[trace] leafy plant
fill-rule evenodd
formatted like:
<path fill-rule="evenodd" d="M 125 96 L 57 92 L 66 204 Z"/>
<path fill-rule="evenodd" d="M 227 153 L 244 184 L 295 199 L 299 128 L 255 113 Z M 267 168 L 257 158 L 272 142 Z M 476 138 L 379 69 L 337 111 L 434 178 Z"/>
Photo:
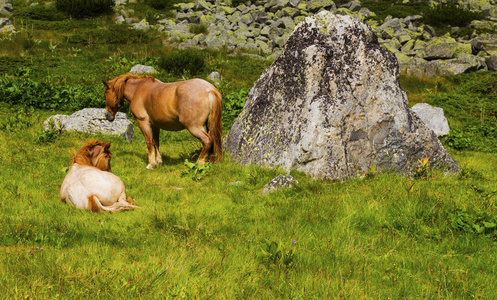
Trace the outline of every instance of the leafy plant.
<path fill-rule="evenodd" d="M 101 107 L 105 104 L 101 97 L 102 93 L 100 85 L 88 87 L 78 85 L 57 85 L 46 82 L 40 82 L 30 79 L 30 69 L 18 76 L 7 76 L 0 79 L 0 97 L 4 103 L 19 104 L 31 106 L 37 108 L 53 109 L 60 108 L 78 109 L 86 107 Z"/>
<path fill-rule="evenodd" d="M 455 212 L 449 213 L 450 225 L 454 230 L 461 231 L 469 233 L 478 233 L 476 234 L 494 232 L 497 228 L 497 218 L 494 216 L 487 213 L 480 214 L 480 215 L 465 209 L 457 209 Z"/>
<path fill-rule="evenodd" d="M 189 175 L 193 180 L 198 181 L 199 181 L 209 174 L 208 173 L 213 169 L 211 164 L 207 162 L 203 166 L 197 163 L 189 162 L 188 159 L 185 159 L 184 164 L 188 169 L 188 171 L 183 173 L 186 175 Z"/>
<path fill-rule="evenodd" d="M 223 97 L 222 105 L 223 113 L 223 124 L 230 127 L 241 112 L 244 106 L 246 98 L 250 90 L 250 89 L 243 88 L 237 92 L 233 92 L 228 94 Z"/>
<path fill-rule="evenodd" d="M 70 15 L 75 18 L 80 18 L 91 17 L 111 12 L 115 4 L 114 0 L 56 0 L 55 5 L 57 9 Z"/>
<path fill-rule="evenodd" d="M 445 143 L 449 146 L 457 150 L 460 150 L 471 149 L 473 144 L 471 137 L 465 133 L 460 129 L 456 128 L 452 128 L 449 133 L 444 139 Z"/>
<path fill-rule="evenodd" d="M 432 173 L 429 164 L 429 160 L 427 155 L 423 160 L 418 159 L 419 164 L 420 162 L 420 167 L 415 170 L 415 177 L 418 178 L 425 178 L 429 177 Z"/>
<path fill-rule="evenodd" d="M 40 133 L 36 138 L 36 142 L 41 143 L 49 143 L 53 142 L 59 138 L 61 136 L 63 128 L 63 125 L 59 123 L 56 125 L 54 120 L 52 119 L 51 119 L 48 124 L 48 129 L 45 130 Z"/>
<path fill-rule="evenodd" d="M 277 243 L 278 242 L 266 240 L 264 245 L 265 246 L 261 247 L 263 261 L 268 265 L 274 265 L 279 268 L 283 266 L 289 269 L 293 267 L 295 262 L 295 256 L 294 249 L 285 250 L 281 242 Z"/>
<path fill-rule="evenodd" d="M 378 173 L 377 169 L 377 165 L 374 165 L 370 167 L 369 166 L 368 171 L 365 176 L 367 178 L 371 178 L 375 177 Z"/>
<path fill-rule="evenodd" d="M 192 75 L 196 75 L 204 71 L 205 65 L 205 54 L 197 50 L 189 49 L 181 50 L 161 58 L 158 63 L 159 67 L 168 72 L 180 76 L 186 74 Z"/>

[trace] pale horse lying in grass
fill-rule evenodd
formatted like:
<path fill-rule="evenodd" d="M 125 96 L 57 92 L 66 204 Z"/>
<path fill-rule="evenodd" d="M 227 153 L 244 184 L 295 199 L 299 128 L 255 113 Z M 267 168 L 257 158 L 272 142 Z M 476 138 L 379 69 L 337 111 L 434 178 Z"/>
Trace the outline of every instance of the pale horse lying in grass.
<path fill-rule="evenodd" d="M 61 186 L 60 195 L 62 201 L 71 204 L 80 209 L 84 209 L 94 212 L 109 211 L 113 212 L 139 208 L 134 205 L 134 200 L 131 196 L 126 197 L 124 184 L 119 177 L 111 173 L 111 168 L 110 163 L 111 157 L 110 144 L 97 140 L 87 142 L 72 158 L 72 164 Z"/>

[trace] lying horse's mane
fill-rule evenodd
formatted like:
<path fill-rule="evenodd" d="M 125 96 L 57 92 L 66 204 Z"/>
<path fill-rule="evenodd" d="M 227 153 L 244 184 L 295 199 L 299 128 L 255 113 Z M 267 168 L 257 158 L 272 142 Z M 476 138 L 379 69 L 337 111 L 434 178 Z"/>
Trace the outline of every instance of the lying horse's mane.
<path fill-rule="evenodd" d="M 76 163 L 80 165 L 92 166 L 97 168 L 103 171 L 111 171 L 110 161 L 112 156 L 110 149 L 110 143 L 106 143 L 102 141 L 96 140 L 90 140 L 80 148 L 79 151 L 74 153 L 72 157 L 72 164 Z"/>
<path fill-rule="evenodd" d="M 125 83 L 126 85 L 127 80 L 132 79 L 152 79 L 150 80 L 155 81 L 155 77 L 148 75 L 139 75 L 131 74 L 127 74 L 121 75 L 109 81 L 109 85 L 113 86 L 114 87 L 114 91 L 116 95 L 116 101 L 121 101 L 124 95 Z"/>

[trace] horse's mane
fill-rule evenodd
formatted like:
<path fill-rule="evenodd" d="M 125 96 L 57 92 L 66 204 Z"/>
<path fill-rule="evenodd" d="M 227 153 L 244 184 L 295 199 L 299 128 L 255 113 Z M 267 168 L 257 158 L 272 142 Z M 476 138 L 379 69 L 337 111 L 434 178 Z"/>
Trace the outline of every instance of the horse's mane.
<path fill-rule="evenodd" d="M 125 86 L 126 82 L 130 79 L 149 79 L 153 81 L 155 81 L 155 77 L 148 75 L 137 75 L 128 73 L 128 74 L 121 75 L 109 81 L 109 85 L 113 86 L 114 87 L 114 91 L 116 95 L 116 101 L 120 101 L 123 99 Z"/>
<path fill-rule="evenodd" d="M 110 162 L 112 155 L 110 149 L 110 143 L 106 143 L 102 141 L 96 140 L 90 140 L 80 148 L 79 151 L 74 153 L 72 157 L 72 164 L 76 163 L 80 165 L 92 166 L 104 171 L 111 171 Z"/>

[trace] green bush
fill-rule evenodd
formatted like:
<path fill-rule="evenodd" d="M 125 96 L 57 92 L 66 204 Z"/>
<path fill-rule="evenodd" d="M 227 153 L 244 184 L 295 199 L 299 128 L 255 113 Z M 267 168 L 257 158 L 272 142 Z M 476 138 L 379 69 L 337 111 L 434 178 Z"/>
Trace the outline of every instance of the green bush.
<path fill-rule="evenodd" d="M 368 8 L 377 15 L 369 18 L 376 20 L 383 20 L 389 15 L 395 18 L 404 18 L 408 16 L 415 15 L 419 14 L 419 12 L 427 7 L 427 2 L 419 2 L 411 1 L 404 3 L 400 1 L 394 0 L 363 0 L 361 2 L 362 6 Z M 335 1 L 337 7 L 348 2 L 349 1 Z"/>
<path fill-rule="evenodd" d="M 129 44 L 144 43 L 154 41 L 156 38 L 157 33 L 154 31 L 135 30 L 130 28 L 124 24 L 109 24 L 107 29 L 100 29 L 98 28 L 89 30 L 83 34 L 78 33 L 70 35 L 65 38 L 66 43 L 86 45 L 90 43 L 90 39 L 95 44 Z"/>
<path fill-rule="evenodd" d="M 91 17 L 111 12 L 115 3 L 113 0 L 56 0 L 56 8 L 60 11 L 67 13 L 75 18 L 80 18 Z"/>
<path fill-rule="evenodd" d="M 105 103 L 102 98 L 103 92 L 102 88 L 98 85 L 85 87 L 80 85 L 57 85 L 46 82 L 40 82 L 30 79 L 30 72 L 26 71 L 20 76 L 7 76 L 0 78 L 0 97 L 1 101 L 11 104 L 16 104 L 24 105 L 36 108 L 51 109 L 81 109 L 87 107 L 104 107 Z"/>
<path fill-rule="evenodd" d="M 17 8 L 16 16 L 28 18 L 33 20 L 48 21 L 64 21 L 68 17 L 63 13 L 55 8 L 54 6 L 36 5 L 37 6 L 21 7 Z"/>
<path fill-rule="evenodd" d="M 205 65 L 205 54 L 199 51 L 191 49 L 183 50 L 180 51 L 161 58 L 158 63 L 159 67 L 168 72 L 180 76 L 184 74 L 196 75 L 204 71 Z"/>
<path fill-rule="evenodd" d="M 171 5 L 171 1 L 167 0 L 145 0 L 144 2 L 151 7 L 158 10 L 162 10 L 167 8 Z"/>
<path fill-rule="evenodd" d="M 426 9 L 424 13 L 423 19 L 424 23 L 437 27 L 447 26 L 448 25 L 452 26 L 465 27 L 469 25 L 471 21 L 483 19 L 480 13 L 471 11 L 462 7 L 455 3 L 441 3 L 433 7 Z"/>

